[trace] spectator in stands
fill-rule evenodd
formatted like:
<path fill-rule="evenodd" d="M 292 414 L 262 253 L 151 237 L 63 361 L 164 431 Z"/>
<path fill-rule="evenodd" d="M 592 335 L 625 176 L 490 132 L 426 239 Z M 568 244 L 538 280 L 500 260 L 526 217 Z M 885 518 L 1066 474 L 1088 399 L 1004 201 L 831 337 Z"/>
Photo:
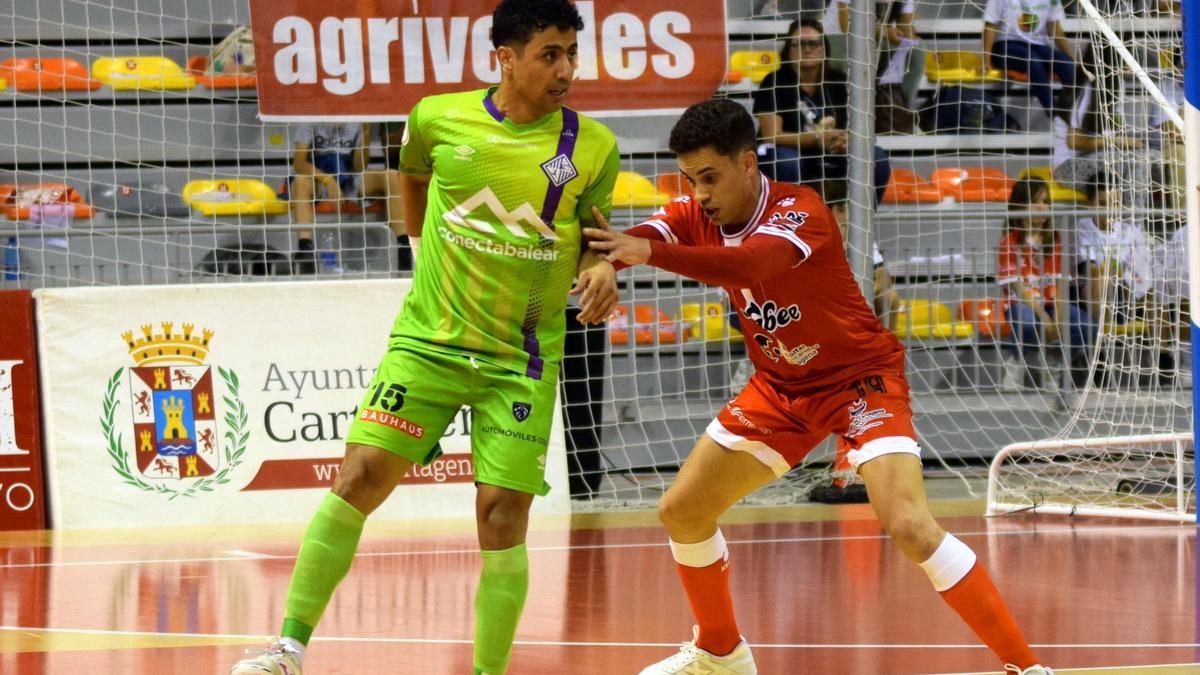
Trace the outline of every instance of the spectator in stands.
<path fill-rule="evenodd" d="M 1158 337 L 1158 371 L 1163 382 L 1177 375 L 1173 348 L 1178 343 L 1177 334 L 1180 312 L 1177 284 L 1170 288 L 1165 283 L 1165 254 L 1172 254 L 1169 249 L 1155 255 L 1143 226 L 1130 220 L 1116 220 L 1103 213 L 1078 220 L 1076 235 L 1081 272 L 1088 281 L 1086 292 L 1091 314 L 1104 326 L 1134 323 L 1137 331 Z M 1108 173 L 1102 171 L 1086 188 L 1089 208 L 1112 211 L 1121 208 L 1121 191 L 1111 187 Z M 1172 238 L 1171 248 L 1186 250 L 1186 230 Z"/>
<path fill-rule="evenodd" d="M 887 326 L 895 328 L 897 315 L 905 309 L 905 302 L 893 286 L 893 281 L 885 266 L 885 261 L 876 243 L 871 243 L 874 274 L 873 282 L 874 286 L 873 303 L 876 315 L 884 319 Z M 844 246 L 848 249 L 849 245 L 848 221 L 848 194 L 846 181 L 841 179 L 833 179 L 825 182 L 822 187 L 823 198 L 833 214 L 841 231 Z"/>
<path fill-rule="evenodd" d="M 765 174 L 778 181 L 809 184 L 818 189 L 826 179 L 846 179 L 848 169 L 847 152 L 848 91 L 845 73 L 827 66 L 826 53 L 828 47 L 820 22 L 804 20 L 792 22 L 780 54 L 781 68 L 767 75 L 753 95 L 753 111 L 759 123 L 760 161 Z M 886 153 L 876 145 L 874 156 L 874 176 L 877 202 L 881 199 L 890 174 L 890 164 Z"/>
<path fill-rule="evenodd" d="M 997 280 L 1005 295 L 1007 321 L 1012 328 L 1016 344 L 1010 346 L 1012 352 L 1006 363 L 1004 388 L 1017 389 L 1023 386 L 1027 369 L 1033 366 L 1035 382 L 1044 369 L 1061 354 L 1061 350 L 1051 350 L 1048 355 L 1045 346 L 1061 343 L 1060 330 L 1069 326 L 1071 365 L 1075 372 L 1086 371 L 1086 348 L 1094 339 L 1095 329 L 1086 311 L 1075 305 L 1069 305 L 1066 298 L 1058 293 L 1058 284 L 1064 275 L 1062 243 L 1049 212 L 1049 190 L 1044 182 L 1035 178 L 1026 178 L 1016 183 L 1011 193 L 1008 207 L 1010 212 L 1038 212 L 1037 216 L 1015 215 L 1008 217 L 998 251 Z M 1053 387 L 1057 382 L 1056 373 L 1048 371 L 1044 384 Z M 1059 319 L 1067 316 L 1067 325 L 1063 326 Z"/>
<path fill-rule="evenodd" d="M 1054 120 L 1054 134 L 1053 177 L 1056 182 L 1077 191 L 1083 191 L 1104 168 L 1105 158 L 1103 152 L 1104 148 L 1139 149 L 1144 146 L 1139 139 L 1105 132 L 1119 127 L 1114 108 L 1120 99 L 1123 85 L 1116 53 L 1112 48 L 1090 42 L 1084 47 L 1081 63 L 1088 76 L 1076 90 L 1072 105 L 1068 109 L 1058 110 Z"/>
<path fill-rule="evenodd" d="M 311 225 L 315 220 L 315 200 L 326 200 L 337 204 L 340 212 L 344 200 L 352 200 L 364 197 L 381 197 L 386 199 L 389 226 L 396 235 L 405 234 L 402 216 L 399 172 L 392 170 L 368 170 L 368 130 L 366 124 L 309 124 L 297 126 L 294 136 L 293 173 L 286 188 L 295 224 L 301 226 L 293 268 L 296 273 L 309 274 L 316 272 L 316 256 Z"/>
<path fill-rule="evenodd" d="M 877 38 L 886 40 L 892 46 L 899 46 L 903 38 L 916 39 L 916 32 L 913 23 L 915 16 L 915 0 L 892 0 L 878 3 L 876 28 Z M 834 35 L 845 34 L 849 32 L 850 0 L 830 0 L 827 6 L 821 22 L 824 35 Z"/>
<path fill-rule="evenodd" d="M 984 15 L 982 70 L 986 71 L 989 63 L 1003 71 L 1013 71 L 1026 75 L 1032 92 L 1046 111 L 1053 115 L 1055 107 L 1051 81 L 1055 75 L 1066 92 L 1072 91 L 1075 83 L 1075 65 L 1072 45 L 1063 32 L 1061 24 L 1066 15 L 1060 0 L 1031 3 L 1026 0 L 988 0 Z"/>

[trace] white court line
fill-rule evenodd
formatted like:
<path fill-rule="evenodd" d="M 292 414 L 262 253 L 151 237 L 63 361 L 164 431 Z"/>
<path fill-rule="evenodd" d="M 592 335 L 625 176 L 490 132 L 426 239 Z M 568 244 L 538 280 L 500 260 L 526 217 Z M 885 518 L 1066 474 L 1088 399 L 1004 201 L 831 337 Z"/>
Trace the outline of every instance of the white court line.
<path fill-rule="evenodd" d="M 31 467 L 6 467 L 4 468 L 0 468 L 0 473 L 7 472 L 27 472 L 31 471 Z"/>
<path fill-rule="evenodd" d="M 231 550 L 220 551 L 220 553 L 231 556 L 250 559 L 270 559 L 276 557 L 269 554 L 255 552 L 236 549 Z"/>
<path fill-rule="evenodd" d="M 93 629 L 49 628 L 22 626 L 0 626 L 0 631 L 140 637 L 150 637 L 268 641 L 275 637 L 270 635 L 136 631 Z M 985 644 L 905 644 L 805 643 L 751 643 L 751 647 L 765 649 L 988 649 Z M 473 643 L 472 639 L 330 636 L 313 636 L 312 642 L 404 644 L 455 644 L 468 645 Z M 1086 649 L 1200 648 L 1200 643 L 1041 643 L 1029 645 L 1034 648 Z M 570 647 L 668 647 L 677 648 L 681 642 L 610 642 L 531 640 L 515 640 L 514 644 L 524 646 Z"/>
<path fill-rule="evenodd" d="M 219 557 L 215 556 L 194 558 L 103 560 L 0 564 L 0 570 L 27 568 L 187 563 L 263 560 L 295 560 L 296 554 L 270 554 L 239 550 L 222 552 L 236 554 L 231 557 Z M 998 536 L 1011 536 L 1027 534 L 1047 535 L 1064 534 L 1070 535 L 1115 533 L 1122 534 L 1162 531 L 1182 533 L 1189 537 L 1196 537 L 1197 527 L 1193 524 L 1130 527 L 1126 526 L 1038 528 L 997 532 L 980 531 L 970 532 L 953 532 L 959 538 Z M 886 540 L 890 537 L 883 533 L 875 535 L 797 537 L 727 540 L 728 546 L 748 545 L 870 540 Z M 555 552 L 575 550 L 665 548 L 670 545 L 665 541 L 634 543 L 540 546 L 528 546 L 528 552 Z M 454 549 L 434 549 L 403 551 L 358 552 L 355 557 L 405 557 L 431 555 L 462 555 L 479 553 L 478 547 Z"/>

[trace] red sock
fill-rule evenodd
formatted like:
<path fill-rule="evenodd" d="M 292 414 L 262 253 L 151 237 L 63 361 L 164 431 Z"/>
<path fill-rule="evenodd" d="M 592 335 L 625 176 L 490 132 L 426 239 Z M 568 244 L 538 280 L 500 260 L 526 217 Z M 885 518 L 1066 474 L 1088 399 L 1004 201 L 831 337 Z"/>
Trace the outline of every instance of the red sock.
<path fill-rule="evenodd" d="M 719 532 L 712 539 L 696 544 L 671 543 L 677 562 L 677 569 L 699 627 L 697 646 L 714 655 L 722 656 L 731 652 L 742 639 L 736 623 L 729 586 L 729 563 L 724 541 Z M 690 566 L 677 561 L 683 556 L 680 549 L 689 548 L 695 550 L 702 547 L 713 553 L 720 551 L 718 556 L 706 555 L 708 561 L 717 556 L 717 561 L 703 567 Z"/>
<path fill-rule="evenodd" d="M 1024 669 L 1040 663 L 1016 623 L 982 563 L 977 561 L 968 573 L 952 587 L 941 592 L 942 597 L 1001 660 Z"/>

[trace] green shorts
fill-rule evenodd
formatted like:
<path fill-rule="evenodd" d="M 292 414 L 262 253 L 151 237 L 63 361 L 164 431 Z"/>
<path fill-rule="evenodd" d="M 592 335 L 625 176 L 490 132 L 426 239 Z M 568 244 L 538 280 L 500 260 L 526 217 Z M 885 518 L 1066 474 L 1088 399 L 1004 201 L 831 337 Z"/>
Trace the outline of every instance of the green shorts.
<path fill-rule="evenodd" d="M 557 377 L 547 377 L 548 381 L 536 380 L 473 358 L 405 347 L 392 347 L 384 356 L 347 435 L 347 442 L 381 448 L 423 466 L 443 454 L 438 442 L 462 406 L 472 408 L 471 444 L 476 483 L 494 485 L 542 496 L 551 489 L 544 479 L 548 444 L 555 407 Z"/>

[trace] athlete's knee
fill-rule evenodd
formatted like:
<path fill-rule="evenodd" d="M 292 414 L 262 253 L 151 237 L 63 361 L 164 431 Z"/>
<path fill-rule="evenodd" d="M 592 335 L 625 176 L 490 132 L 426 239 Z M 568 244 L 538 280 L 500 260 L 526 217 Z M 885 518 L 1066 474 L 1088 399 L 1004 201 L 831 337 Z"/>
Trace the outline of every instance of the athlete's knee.
<path fill-rule="evenodd" d="M 907 553 L 916 558 L 925 559 L 936 549 L 945 533 L 926 508 L 914 503 L 911 507 L 895 509 L 883 525 L 893 540 Z"/>
<path fill-rule="evenodd" d="M 658 518 L 671 535 L 689 534 L 693 535 L 698 531 L 708 529 L 715 525 L 718 514 L 708 512 L 711 510 L 701 504 L 668 490 L 659 503 L 657 509 Z"/>
<path fill-rule="evenodd" d="M 366 514 L 372 512 L 392 491 L 396 484 L 398 467 L 388 465 L 390 461 L 403 462 L 399 457 L 387 457 L 381 452 L 370 452 L 360 447 L 348 446 L 346 455 L 340 466 L 332 487 L 333 492 Z"/>
<path fill-rule="evenodd" d="M 481 538 L 491 542 L 496 542 L 495 548 L 508 548 L 504 544 L 515 545 L 524 539 L 528 521 L 528 513 L 531 502 L 530 496 L 513 490 L 498 489 L 481 492 L 477 509 L 477 522 Z"/>

